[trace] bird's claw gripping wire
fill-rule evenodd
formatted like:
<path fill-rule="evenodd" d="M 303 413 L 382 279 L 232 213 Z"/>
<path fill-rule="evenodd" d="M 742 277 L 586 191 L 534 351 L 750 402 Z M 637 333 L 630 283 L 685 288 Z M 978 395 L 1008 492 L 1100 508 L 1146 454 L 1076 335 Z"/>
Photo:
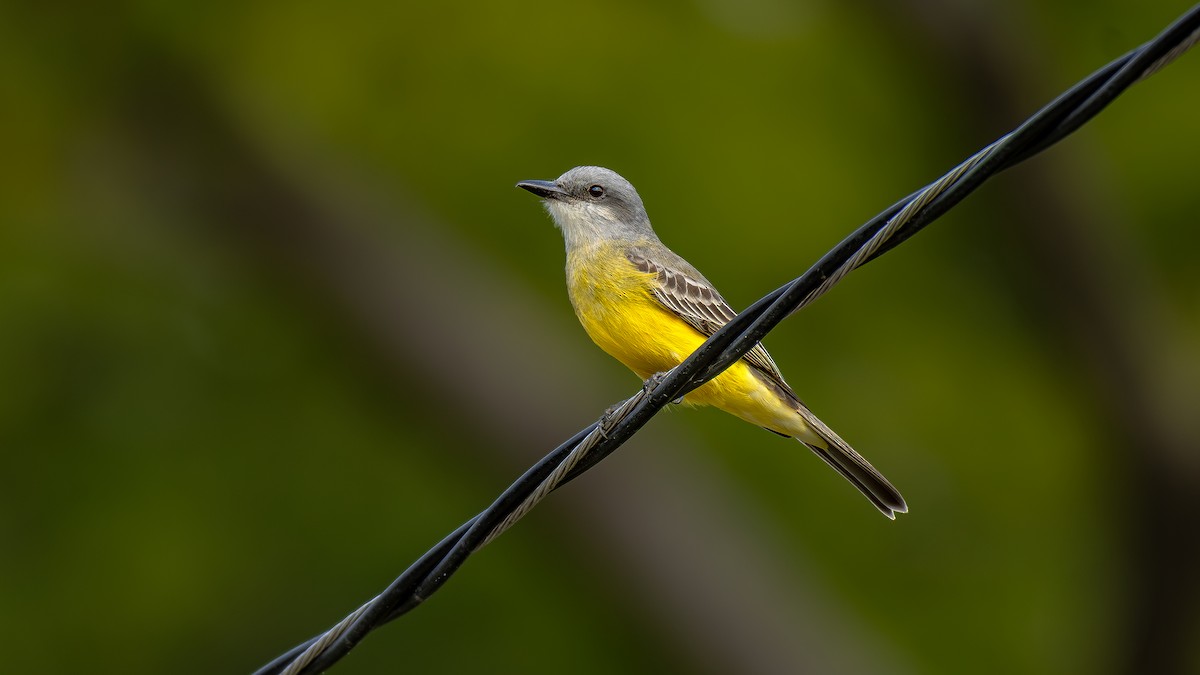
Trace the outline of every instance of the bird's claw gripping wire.
<path fill-rule="evenodd" d="M 648 395 L 654 392 L 671 371 L 661 371 L 652 375 L 643 382 L 643 391 Z M 684 396 L 682 395 L 671 401 L 674 404 L 682 404 Z"/>
<path fill-rule="evenodd" d="M 622 401 L 609 406 L 604 411 L 598 421 L 596 430 L 603 439 L 608 440 L 608 436 L 606 430 L 619 421 L 615 419 L 618 413 L 625 405 L 628 401 Z"/>

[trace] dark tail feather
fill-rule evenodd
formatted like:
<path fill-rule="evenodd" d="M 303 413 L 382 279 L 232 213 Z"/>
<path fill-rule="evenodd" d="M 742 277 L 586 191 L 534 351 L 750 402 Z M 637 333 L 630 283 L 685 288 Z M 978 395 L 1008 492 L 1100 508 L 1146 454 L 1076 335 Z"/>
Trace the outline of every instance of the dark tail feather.
<path fill-rule="evenodd" d="M 806 446 L 860 490 L 885 516 L 894 520 L 896 513 L 905 513 L 908 509 L 906 503 L 899 492 L 885 477 L 835 433 L 801 404 L 798 411 L 804 419 L 809 428 L 826 442 L 829 447 L 823 448 L 816 444 L 805 442 Z"/>
<path fill-rule="evenodd" d="M 832 452 L 813 444 L 805 443 L 814 453 L 837 471 L 857 488 L 887 517 L 894 520 L 895 514 L 907 512 L 907 507 L 902 496 L 888 481 L 867 463 L 866 468 L 870 471 L 863 471 L 860 466 L 852 462 L 846 462 L 841 453 Z"/>

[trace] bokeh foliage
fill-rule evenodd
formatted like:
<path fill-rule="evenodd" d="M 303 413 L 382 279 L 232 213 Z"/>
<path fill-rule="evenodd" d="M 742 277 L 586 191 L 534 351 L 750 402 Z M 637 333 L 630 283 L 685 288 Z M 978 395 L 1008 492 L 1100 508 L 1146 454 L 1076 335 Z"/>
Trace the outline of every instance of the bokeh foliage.
<path fill-rule="evenodd" d="M 585 340 L 564 298 L 559 234 L 516 180 L 553 177 L 579 163 L 610 165 L 638 185 L 660 235 L 742 306 L 794 276 L 859 223 L 999 135 L 1078 78 L 1157 33 L 1184 5 L 1111 3 L 789 2 L 383 3 L 7 3 L 0 12 L 0 402 L 0 631 L 13 672 L 245 672 L 353 610 L 444 534 L 484 506 L 527 465 L 638 384 Z M 369 639 L 337 672 L 1063 673 L 1200 671 L 1196 538 L 1200 370 L 1200 268 L 1195 265 L 1200 68 L 1194 53 L 1129 93 L 1076 137 L 986 187 L 933 227 L 775 331 L 767 343 L 800 395 L 903 490 L 913 512 L 891 524 L 800 447 L 710 411 L 673 411 L 478 556 L 431 602 Z"/>

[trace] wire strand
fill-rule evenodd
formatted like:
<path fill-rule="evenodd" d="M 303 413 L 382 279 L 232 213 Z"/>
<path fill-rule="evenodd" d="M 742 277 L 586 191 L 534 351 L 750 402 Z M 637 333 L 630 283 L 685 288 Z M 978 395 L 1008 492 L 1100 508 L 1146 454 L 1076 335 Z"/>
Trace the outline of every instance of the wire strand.
<path fill-rule="evenodd" d="M 373 630 L 416 607 L 440 588 L 468 557 L 500 536 L 555 490 L 588 470 L 623 444 L 663 407 L 713 378 L 743 356 L 783 319 L 816 300 L 854 270 L 896 247 L 950 209 L 989 178 L 1059 142 L 1092 118 L 1133 84 L 1154 75 L 1200 41 L 1200 8 L 1198 4 L 1149 42 L 1115 60 L 1072 87 L 1008 133 L 965 160 L 936 181 L 892 205 L 849 235 L 801 276 L 760 299 L 711 336 L 702 346 L 674 369 L 650 379 L 639 392 L 610 409 L 602 418 L 574 435 L 524 473 L 490 507 L 456 529 L 414 563 L 384 591 L 321 634 L 285 652 L 256 671 L 256 675 L 299 675 L 323 671 L 338 661 Z"/>

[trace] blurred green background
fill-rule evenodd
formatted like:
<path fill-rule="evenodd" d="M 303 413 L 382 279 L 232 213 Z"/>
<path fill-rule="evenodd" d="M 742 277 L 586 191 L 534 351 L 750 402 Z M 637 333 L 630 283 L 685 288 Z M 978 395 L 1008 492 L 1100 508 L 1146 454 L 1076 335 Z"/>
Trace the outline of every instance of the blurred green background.
<path fill-rule="evenodd" d="M 639 384 L 586 340 L 564 297 L 561 238 L 534 198 L 512 186 L 587 163 L 612 167 L 637 184 L 660 235 L 742 307 L 796 275 L 861 222 L 1002 134 L 1081 77 L 1153 36 L 1188 7 L 1182 3 L 622 1 L 598 3 L 6 3 L 0 7 L 0 542 L 0 628 L 7 672 L 246 673 L 357 608 L 452 528 L 483 508 L 526 467 Z M 778 328 L 766 342 L 803 399 L 901 488 L 912 511 L 892 524 L 802 447 L 712 411 L 672 410 L 473 559 L 427 604 L 368 638 L 335 673 L 1199 673 L 1200 284 L 1196 150 L 1200 141 L 1200 55 L 1192 54 L 1125 95 L 1072 139 L 993 181 L 935 225 Z"/>

